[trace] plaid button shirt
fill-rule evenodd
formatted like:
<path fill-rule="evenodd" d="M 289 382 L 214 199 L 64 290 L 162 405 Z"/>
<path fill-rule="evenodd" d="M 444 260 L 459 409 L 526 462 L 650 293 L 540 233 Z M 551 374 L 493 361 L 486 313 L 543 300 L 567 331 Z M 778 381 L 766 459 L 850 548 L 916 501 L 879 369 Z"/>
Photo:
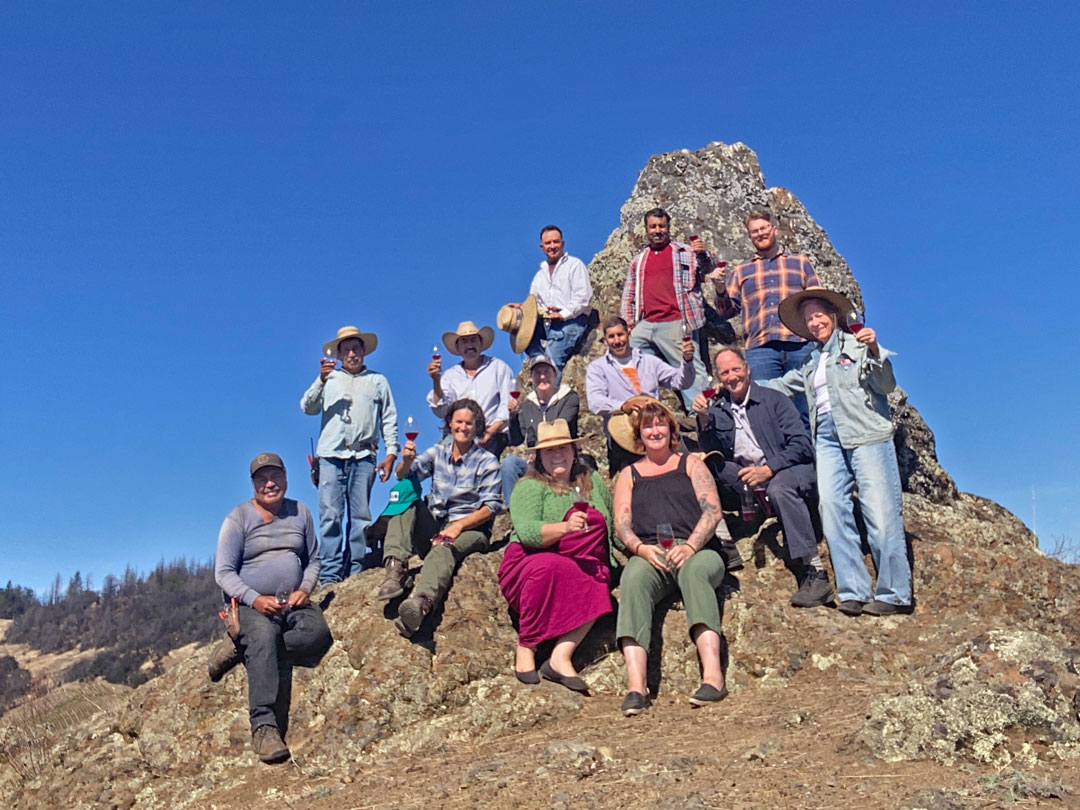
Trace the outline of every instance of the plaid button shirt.
<path fill-rule="evenodd" d="M 783 299 L 807 287 L 821 285 L 806 255 L 781 252 L 774 259 L 766 259 L 759 256 L 734 268 L 728 275 L 725 292 L 718 293 L 716 309 L 722 318 L 730 318 L 742 312 L 745 348 L 753 348 L 774 340 L 805 342 L 781 323 L 777 308 Z"/>
<path fill-rule="evenodd" d="M 704 306 L 701 290 L 701 280 L 714 266 L 711 256 L 699 268 L 696 254 L 686 245 L 671 240 L 674 289 L 683 318 L 696 330 L 704 324 Z M 647 247 L 635 257 L 630 266 L 624 287 L 619 314 L 632 327 L 641 320 L 644 298 L 641 294 L 646 259 L 651 249 Z"/>
<path fill-rule="evenodd" d="M 496 456 L 475 443 L 456 464 L 452 459 L 453 442 L 445 442 L 432 447 L 417 457 L 412 466 L 412 472 L 419 481 L 431 476 L 432 482 L 428 504 L 431 514 L 437 518 L 453 520 L 469 515 L 484 506 L 488 506 L 493 516 L 504 509 L 501 491 L 501 465 Z"/>

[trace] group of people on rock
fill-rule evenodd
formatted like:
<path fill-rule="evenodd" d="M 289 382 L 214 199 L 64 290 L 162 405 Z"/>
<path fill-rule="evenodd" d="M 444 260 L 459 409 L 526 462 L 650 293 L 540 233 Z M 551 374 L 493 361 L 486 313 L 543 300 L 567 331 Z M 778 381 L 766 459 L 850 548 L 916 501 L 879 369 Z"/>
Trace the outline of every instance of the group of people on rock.
<path fill-rule="evenodd" d="M 325 345 L 318 376 L 300 399 L 303 412 L 322 417 L 312 475 L 319 489 L 319 542 L 307 507 L 287 497 L 285 467 L 277 454 L 263 452 L 249 464 L 254 496 L 228 514 L 219 537 L 215 573 L 228 604 L 222 613 L 229 636 L 211 654 L 209 673 L 215 682 L 241 661 L 247 669 L 253 748 L 264 762 L 284 761 L 292 665 L 315 665 L 333 641 L 311 592 L 371 566 L 369 499 L 375 479 L 398 479 L 390 494 L 377 600 L 397 603 L 395 627 L 411 638 L 443 600 L 463 558 L 489 548 L 495 515 L 508 508 L 512 527 L 499 570 L 499 584 L 519 627 L 513 674 L 525 685 L 546 679 L 587 695 L 571 657 L 598 618 L 613 611 L 613 573 L 620 573 L 616 633 L 628 674 L 623 714 L 638 715 L 650 705 L 646 674 L 655 605 L 677 590 L 686 607 L 688 629 L 699 655 L 703 680 L 689 702 L 700 707 L 727 697 L 721 662 L 720 582 L 743 562 L 722 518 L 725 509 L 755 520 L 761 509 L 780 520 L 790 560 L 802 574 L 791 604 L 802 608 L 833 604 L 846 615 L 889 615 L 912 610 L 911 572 L 902 523 L 901 486 L 886 395 L 895 387 L 889 353 L 843 294 L 822 287 L 807 257 L 782 250 L 771 212 L 753 210 L 744 221 L 755 255 L 727 272 L 696 235 L 686 245 L 670 240 L 670 216 L 658 207 L 643 216 L 648 243 L 628 267 L 619 313 L 598 324 L 606 352 L 589 363 L 585 373 L 586 405 L 603 419 L 610 490 L 595 459 L 579 450 L 579 395 L 563 378 L 563 370 L 597 322 L 588 271 L 580 260 L 566 254 L 561 229 L 547 225 L 539 237 L 544 257 L 524 302 L 505 305 L 496 318 L 515 352 L 525 354 L 530 390 L 522 398 L 509 365 L 485 353 L 496 339 L 493 328 L 465 321 L 443 335 L 443 347 L 461 361 L 445 369 L 437 349 L 427 369 L 433 383 L 426 402 L 445 425 L 443 439 L 420 452 L 413 432 L 399 444 L 397 411 L 387 378 L 365 364 L 378 346 L 377 336 L 348 325 Z M 744 348 L 723 345 L 711 359 L 702 330 L 710 310 L 723 319 L 742 314 Z M 835 591 L 819 557 L 815 515 L 819 516 L 833 568 Z M 659 401 L 661 387 L 680 393 L 686 416 L 681 418 Z M 872 585 L 855 516 L 859 510 L 878 577 Z M 550 658 L 538 665 L 537 649 L 551 642 Z M 705 303 L 704 281 L 714 285 L 713 305 Z M 409 564 L 414 553 L 423 559 L 415 578 Z"/>

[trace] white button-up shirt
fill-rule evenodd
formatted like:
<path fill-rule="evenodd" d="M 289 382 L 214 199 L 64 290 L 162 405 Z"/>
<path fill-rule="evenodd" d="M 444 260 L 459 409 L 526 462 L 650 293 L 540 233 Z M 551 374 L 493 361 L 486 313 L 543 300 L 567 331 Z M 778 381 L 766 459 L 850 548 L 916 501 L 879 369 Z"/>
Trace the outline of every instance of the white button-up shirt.
<path fill-rule="evenodd" d="M 582 261 L 564 253 L 552 270 L 546 260 L 542 261 L 530 287 L 530 294 L 534 295 L 541 306 L 552 308 L 559 308 L 561 317 L 566 320 L 591 311 L 592 289 L 587 268 Z"/>
<path fill-rule="evenodd" d="M 500 359 L 482 355 L 480 365 L 474 376 L 469 376 L 460 362 L 444 372 L 440 381 L 443 392 L 442 400 L 435 401 L 434 390 L 428 392 L 426 400 L 437 417 L 444 418 L 450 405 L 457 399 L 466 398 L 476 401 L 482 410 L 488 425 L 500 420 L 509 422 L 508 400 L 514 376 L 509 366 Z M 501 432 L 507 432 L 505 424 Z"/>

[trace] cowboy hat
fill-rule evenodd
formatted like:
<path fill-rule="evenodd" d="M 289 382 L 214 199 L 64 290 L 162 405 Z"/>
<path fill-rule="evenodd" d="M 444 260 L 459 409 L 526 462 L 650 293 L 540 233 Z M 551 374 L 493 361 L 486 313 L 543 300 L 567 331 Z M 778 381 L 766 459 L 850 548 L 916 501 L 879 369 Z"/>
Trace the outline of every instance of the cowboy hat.
<path fill-rule="evenodd" d="M 497 325 L 500 330 L 508 332 L 512 349 L 517 354 L 523 353 L 530 343 L 535 332 L 538 316 L 538 308 L 535 296 L 530 294 L 521 304 L 508 304 L 499 309 L 497 316 Z"/>
<path fill-rule="evenodd" d="M 549 449 L 569 444 L 575 444 L 585 441 L 580 438 L 576 439 L 571 437 L 569 426 L 565 419 L 559 418 L 554 420 L 541 422 L 537 425 L 537 443 L 527 448 L 530 452 L 543 449 Z"/>
<path fill-rule="evenodd" d="M 643 446 L 640 442 L 635 440 L 633 426 L 634 413 L 627 413 L 620 411 L 609 419 L 607 429 L 611 438 L 618 446 L 631 453 L 642 455 L 645 451 Z M 639 395 L 631 398 L 642 401 L 642 404 L 653 403 L 660 405 L 668 414 L 677 426 L 678 421 L 668 407 L 655 398 L 645 395 Z"/>
<path fill-rule="evenodd" d="M 847 313 L 855 309 L 854 305 L 841 293 L 818 286 L 814 286 L 802 290 L 787 297 L 779 304 L 778 313 L 783 324 L 791 331 L 805 340 L 815 340 L 807 328 L 805 321 L 799 311 L 802 302 L 809 299 L 819 299 L 825 301 L 834 307 L 838 313 L 837 320 L 839 327 L 848 330 L 844 324 Z"/>
<path fill-rule="evenodd" d="M 494 330 L 487 326 L 479 328 L 471 321 L 464 321 L 458 324 L 457 331 L 445 332 L 442 337 L 445 346 L 450 353 L 458 356 L 462 356 L 457 349 L 457 339 L 478 334 L 481 338 L 481 352 L 486 351 L 492 344 L 494 340 Z"/>
<path fill-rule="evenodd" d="M 325 343 L 323 347 L 323 354 L 328 357 L 335 357 L 337 354 L 337 348 L 340 342 L 349 338 L 358 338 L 364 343 L 364 354 L 369 355 L 374 352 L 378 344 L 378 337 L 373 333 L 363 333 L 355 326 L 350 325 L 339 328 L 337 333 L 337 337 Z"/>

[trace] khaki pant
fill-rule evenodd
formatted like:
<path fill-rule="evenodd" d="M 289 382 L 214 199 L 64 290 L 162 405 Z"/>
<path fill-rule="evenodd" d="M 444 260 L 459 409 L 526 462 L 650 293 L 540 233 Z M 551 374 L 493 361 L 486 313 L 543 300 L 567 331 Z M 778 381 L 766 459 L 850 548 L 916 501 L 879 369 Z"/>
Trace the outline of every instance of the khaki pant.
<path fill-rule="evenodd" d="M 721 629 L 719 606 L 716 591 L 723 581 L 725 570 L 724 564 L 719 554 L 710 547 L 693 554 L 678 571 L 661 572 L 648 563 L 644 558 L 635 556 L 630 559 L 623 571 L 620 582 L 619 606 L 616 627 L 616 638 L 620 640 L 628 637 L 647 650 L 650 646 L 654 607 L 659 601 L 676 590 L 680 592 L 686 609 L 688 630 L 700 623 L 719 633 Z"/>
<path fill-rule="evenodd" d="M 396 558 L 405 564 L 414 551 L 424 559 L 414 594 L 427 596 L 435 606 L 444 598 L 452 581 L 455 570 L 462 560 L 471 553 L 485 550 L 490 542 L 491 521 L 480 527 L 462 532 L 451 545 L 433 545 L 430 540 L 448 521 L 437 520 L 423 502 L 418 502 L 402 513 L 391 517 L 387 525 L 384 547 L 384 558 Z"/>

